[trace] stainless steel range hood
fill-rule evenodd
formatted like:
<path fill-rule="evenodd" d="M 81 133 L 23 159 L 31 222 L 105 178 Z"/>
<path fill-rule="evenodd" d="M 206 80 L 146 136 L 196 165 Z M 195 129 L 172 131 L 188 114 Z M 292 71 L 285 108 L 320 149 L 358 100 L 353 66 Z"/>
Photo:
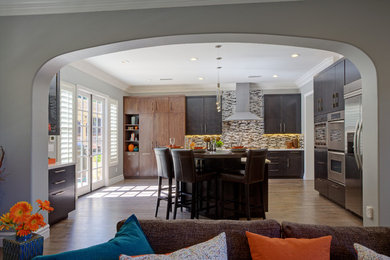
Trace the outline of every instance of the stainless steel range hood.
<path fill-rule="evenodd" d="M 223 121 L 245 120 L 260 120 L 260 118 L 254 114 L 249 111 L 250 97 L 249 99 L 250 91 L 250 84 L 248 83 L 237 83 L 236 86 L 236 109 L 234 113 Z"/>

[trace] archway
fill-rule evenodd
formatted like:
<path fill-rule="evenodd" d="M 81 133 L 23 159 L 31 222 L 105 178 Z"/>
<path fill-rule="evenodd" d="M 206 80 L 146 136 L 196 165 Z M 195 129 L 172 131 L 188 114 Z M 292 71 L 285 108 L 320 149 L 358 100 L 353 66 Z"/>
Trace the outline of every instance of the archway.
<path fill-rule="evenodd" d="M 271 44 L 286 45 L 326 50 L 339 53 L 352 61 L 361 72 L 363 84 L 363 104 L 373 104 L 365 107 L 363 113 L 363 120 L 365 124 L 365 130 L 363 134 L 363 145 L 369 153 L 365 153 L 363 171 L 366 173 L 363 178 L 363 207 L 372 206 L 376 212 L 379 212 L 378 155 L 378 113 L 377 80 L 376 71 L 372 61 L 364 52 L 349 44 L 332 41 L 295 37 L 257 34 L 244 34 L 223 33 L 217 34 L 182 35 L 150 38 L 115 43 L 81 50 L 61 55 L 45 63 L 36 74 L 33 85 L 32 116 L 32 157 L 31 170 L 32 174 L 31 199 L 44 198 L 48 195 L 47 185 L 41 185 L 47 182 L 47 130 L 47 95 L 51 78 L 62 67 L 74 61 L 103 54 L 139 48 L 173 44 L 217 42 L 237 42 Z M 374 219 L 369 219 L 364 216 L 364 225 L 380 225 L 378 214 L 375 214 Z"/>

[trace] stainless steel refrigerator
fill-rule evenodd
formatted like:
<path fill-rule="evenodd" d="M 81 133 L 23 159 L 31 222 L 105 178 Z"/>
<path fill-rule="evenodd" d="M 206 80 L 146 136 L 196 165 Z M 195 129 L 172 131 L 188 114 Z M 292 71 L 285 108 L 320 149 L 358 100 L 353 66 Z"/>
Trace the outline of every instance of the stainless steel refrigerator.
<path fill-rule="evenodd" d="M 362 92 L 361 79 L 344 86 L 345 112 L 345 180 L 346 178 L 345 187 L 345 204 L 347 209 L 362 217 L 362 173 L 363 175 L 362 167 L 363 159 L 362 132 L 363 128 L 362 117 Z"/>

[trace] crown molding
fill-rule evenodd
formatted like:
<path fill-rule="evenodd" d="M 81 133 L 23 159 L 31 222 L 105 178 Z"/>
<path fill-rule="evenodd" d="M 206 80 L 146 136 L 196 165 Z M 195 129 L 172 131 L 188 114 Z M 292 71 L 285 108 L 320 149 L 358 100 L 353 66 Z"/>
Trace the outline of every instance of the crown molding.
<path fill-rule="evenodd" d="M 130 89 L 131 87 L 127 84 L 121 81 L 100 69 L 95 66 L 84 60 L 74 62 L 69 65 L 92 76 L 105 82 L 109 84 L 126 92 L 130 93 Z"/>
<path fill-rule="evenodd" d="M 320 63 L 312 68 L 295 81 L 296 86 L 299 88 L 303 87 L 304 85 L 313 80 L 313 77 L 338 60 L 344 56 L 341 55 L 337 55 L 339 56 L 335 56 L 329 57 L 325 59 Z"/>
<path fill-rule="evenodd" d="M 215 5 L 238 4 L 259 3 L 280 2 L 303 1 L 301 0 L 146 0 L 86 0 L 82 1 L 78 0 L 9 0 L 2 0 L 0 4 L 0 16 L 29 15 L 54 14 L 65 13 L 97 12 L 98 11 L 113 11 L 139 9 L 164 8 L 181 7 L 202 6 Z"/>

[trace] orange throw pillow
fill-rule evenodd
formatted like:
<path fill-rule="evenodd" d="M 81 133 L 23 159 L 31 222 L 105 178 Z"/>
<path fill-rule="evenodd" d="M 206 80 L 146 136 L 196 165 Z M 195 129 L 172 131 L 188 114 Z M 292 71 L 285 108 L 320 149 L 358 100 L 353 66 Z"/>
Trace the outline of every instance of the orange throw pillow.
<path fill-rule="evenodd" d="M 331 236 L 327 236 L 311 239 L 306 239 L 288 238 L 284 239 L 280 238 L 271 238 L 249 232 L 245 232 L 247 236 L 251 254 L 253 260 L 283 260 L 287 259 L 292 260 L 310 260 L 314 259 L 319 260 L 330 260 L 330 254 Z"/>

